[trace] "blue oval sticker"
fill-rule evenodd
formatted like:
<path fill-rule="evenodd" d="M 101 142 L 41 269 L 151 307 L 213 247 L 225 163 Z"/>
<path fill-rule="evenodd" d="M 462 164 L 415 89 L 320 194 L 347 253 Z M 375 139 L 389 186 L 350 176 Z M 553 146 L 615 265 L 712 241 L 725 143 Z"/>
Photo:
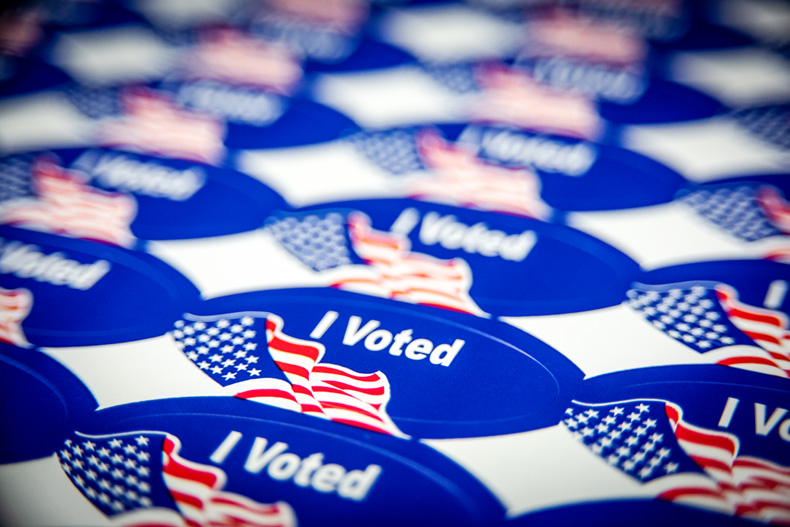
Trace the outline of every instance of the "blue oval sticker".
<path fill-rule="evenodd" d="M 82 418 L 95 410 L 96 402 L 82 383 L 64 367 L 53 359 L 42 353 L 5 344 L 0 344 L 0 402 L 0 418 L 4 424 L 4 431 L 0 436 L 0 464 L 16 462 L 48 456 L 60 447 L 62 438 L 76 427 Z"/>
<path fill-rule="evenodd" d="M 303 416 L 284 417 L 277 409 L 251 414 L 240 404 L 213 397 L 144 403 L 97 411 L 92 422 L 62 438 L 57 458 L 75 489 L 69 499 L 87 500 L 105 516 L 117 521 L 147 518 L 149 522 L 186 522 L 202 526 L 218 518 L 258 525 L 303 526 L 380 524 L 385 525 L 488 524 L 502 518 L 502 509 L 485 488 L 455 464 L 419 443 L 382 436 L 340 431 L 335 423 L 313 423 Z M 101 484 L 115 473 L 123 476 L 112 480 L 112 497 Z"/>
<path fill-rule="evenodd" d="M 591 513 L 597 525 L 611 518 L 615 525 L 641 524 L 645 514 L 651 514 L 651 523 L 665 524 L 674 519 L 687 522 L 708 520 L 713 525 L 740 525 L 745 519 L 770 524 L 784 517 L 788 501 L 783 489 L 790 463 L 787 447 L 789 420 L 785 418 L 789 387 L 786 380 L 766 382 L 760 387 L 754 385 L 751 373 L 716 370 L 706 365 L 648 369 L 601 376 L 586 380 L 567 411 L 558 433 L 571 437 L 584 450 L 568 451 L 566 460 L 570 470 L 560 470 L 547 486 L 559 484 L 583 466 L 591 472 L 561 497 L 561 508 L 524 516 L 512 523 L 526 526 L 530 521 L 562 519 L 571 511 Z M 588 466 L 584 456 L 599 462 Z"/>
<path fill-rule="evenodd" d="M 341 291 L 321 289 L 295 289 L 241 294 L 209 300 L 186 313 L 173 330 L 175 344 L 195 366 L 235 397 L 398 437 L 444 438 L 507 434 L 557 423 L 561 415 L 556 412 L 565 404 L 582 373 L 566 359 L 541 342 L 505 324 L 455 313 L 442 313 L 425 307 L 409 306 Z M 496 387 L 482 380 L 496 378 Z"/>
<path fill-rule="evenodd" d="M 50 232 L 127 247 L 135 246 L 141 240 L 185 239 L 216 236 L 252 230 L 261 226 L 271 210 L 284 208 L 285 203 L 278 194 L 250 176 L 231 170 L 194 162 L 170 159 L 101 148 L 91 148 L 19 154 L 1 158 L 3 191 L 0 195 L 0 223 Z"/>
<path fill-rule="evenodd" d="M 94 137 L 97 144 L 128 149 L 150 154 L 197 161 L 215 165 L 232 164 L 232 149 L 268 149 L 319 143 L 333 140 L 359 129 L 352 121 L 337 111 L 306 99 L 284 97 L 259 86 L 233 83 L 227 80 L 198 79 L 193 80 L 167 81 L 145 85 L 130 85 L 106 88 L 77 88 L 69 91 L 70 100 L 81 112 L 95 120 Z"/>
<path fill-rule="evenodd" d="M 544 219 L 552 218 L 552 209 L 564 211 L 612 210 L 653 205 L 671 201 L 686 180 L 673 170 L 644 156 L 618 147 L 564 137 L 534 133 L 509 127 L 469 125 L 440 125 L 360 132 L 349 138 L 359 153 L 393 176 L 402 176 L 406 194 L 412 197 Z M 421 170 L 433 172 L 418 178 L 411 173 Z"/>
<path fill-rule="evenodd" d="M 592 309 L 618 303 L 639 267 L 626 256 L 598 240 L 573 229 L 540 221 L 409 200 L 382 199 L 340 202 L 273 214 L 267 227 L 281 246 L 327 284 L 333 287 L 469 313 L 505 315 L 550 314 Z"/>
<path fill-rule="evenodd" d="M 106 245 L 9 227 L 0 226 L 0 291 L 3 299 L 2 310 L 4 321 L 1 340 L 21 347 L 40 346 L 70 346 L 130 341 L 163 334 L 183 310 L 185 304 L 196 299 L 199 293 L 192 284 L 175 270 L 152 256 Z"/>
<path fill-rule="evenodd" d="M 553 86 L 548 79 L 544 80 L 522 65 L 513 66 L 502 63 L 486 63 L 473 65 L 456 66 L 453 75 L 433 74 L 434 78 L 452 91 L 477 94 L 468 106 L 468 117 L 477 122 L 506 124 L 525 129 L 591 140 L 619 141 L 617 126 L 626 125 L 678 122 L 708 118 L 722 113 L 727 109 L 718 101 L 708 95 L 689 87 L 653 76 L 643 79 L 644 86 L 628 88 L 628 93 L 607 99 L 598 94 L 603 88 L 584 84 L 597 82 L 595 77 L 574 74 L 581 84 L 570 89 L 566 86 Z M 567 79 L 569 72 L 556 73 L 559 79 Z M 568 68 L 584 69 L 588 66 L 568 64 Z M 459 76 L 468 78 L 465 82 L 459 82 Z M 615 77 L 611 82 L 620 82 Z"/>
<path fill-rule="evenodd" d="M 628 294 L 630 306 L 655 328 L 713 363 L 785 378 L 790 377 L 790 361 L 788 317 L 790 313 L 790 301 L 787 297 L 790 281 L 790 270 L 786 265 L 774 262 L 757 260 L 703 262 L 674 266 L 647 272 L 636 281 Z"/>

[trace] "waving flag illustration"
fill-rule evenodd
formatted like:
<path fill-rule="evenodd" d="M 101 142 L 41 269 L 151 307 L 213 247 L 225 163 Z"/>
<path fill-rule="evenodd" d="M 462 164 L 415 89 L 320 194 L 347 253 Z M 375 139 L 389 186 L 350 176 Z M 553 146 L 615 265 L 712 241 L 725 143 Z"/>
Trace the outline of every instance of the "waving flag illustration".
<path fill-rule="evenodd" d="M 199 42 L 194 51 L 188 54 L 184 64 L 188 77 L 201 78 L 262 87 L 287 95 L 302 77 L 302 68 L 296 60 L 282 45 L 262 42 L 233 29 L 224 28 L 205 31 L 201 34 Z"/>
<path fill-rule="evenodd" d="M 570 91 L 553 89 L 542 85 L 527 72 L 499 65 L 485 65 L 480 67 L 476 73 L 478 83 L 483 90 L 479 98 L 472 106 L 471 115 L 476 120 L 501 122 L 515 125 L 521 127 L 587 139 L 595 139 L 601 132 L 602 122 L 592 101 L 584 95 Z"/>
<path fill-rule="evenodd" d="M 670 402 L 655 400 L 630 400 L 603 404 L 588 404 L 576 402 L 567 410 L 563 425 L 595 455 L 653 490 L 658 498 L 700 508 L 710 509 L 727 514 L 767 523 L 786 523 L 790 518 L 790 502 L 787 491 L 790 480 L 790 468 L 765 459 L 741 454 L 739 438 L 733 434 L 707 429 L 684 421 L 682 408 Z"/>
<path fill-rule="evenodd" d="M 22 288 L 10 290 L 0 287 L 0 342 L 6 342 L 21 347 L 30 347 L 31 345 L 26 338 L 21 323 L 27 316 L 32 308 L 33 298 L 29 290 Z"/>
<path fill-rule="evenodd" d="M 211 163 L 219 162 L 224 154 L 223 138 L 225 131 L 224 123 L 208 115 L 179 108 L 167 95 L 146 88 L 140 87 L 126 89 L 120 94 L 123 117 L 104 123 L 100 126 L 98 139 L 101 144 L 134 148 L 149 153 Z"/>
<path fill-rule="evenodd" d="M 646 45 L 625 27 L 587 17 L 576 15 L 562 9 L 552 10 L 548 16 L 534 17 L 527 22 L 528 34 L 522 54 L 529 56 L 567 57 L 608 62 L 617 65 L 634 65 L 642 62 L 646 54 Z"/>
<path fill-rule="evenodd" d="M 71 481 L 94 506 L 120 526 L 204 527 L 295 527 L 297 521 L 292 509 L 287 503 L 261 504 L 242 495 L 223 490 L 228 479 L 224 471 L 217 467 L 194 462 L 180 456 L 181 443 L 178 437 L 167 433 L 143 431 L 115 435 L 91 436 L 78 433 L 65 441 L 57 456 L 62 468 Z"/>
<path fill-rule="evenodd" d="M 682 197 L 682 201 L 704 218 L 720 227 L 740 240 L 751 242 L 786 233 L 783 229 L 790 226 L 787 222 L 788 214 L 788 206 L 777 189 L 771 186 L 762 186 L 742 185 L 724 185 L 720 187 L 694 191 Z"/>
<path fill-rule="evenodd" d="M 412 303 L 479 315 L 484 314 L 468 294 L 472 283 L 472 275 L 468 265 L 462 259 L 442 260 L 410 250 L 410 242 L 404 235 L 372 229 L 368 216 L 360 212 L 353 212 L 346 217 L 336 212 L 312 213 L 271 219 L 268 227 L 278 241 L 289 251 L 315 270 L 322 273 L 331 287 Z"/>
<path fill-rule="evenodd" d="M 628 293 L 630 306 L 638 312 L 655 327 L 681 343 L 709 358 L 712 363 L 735 367 L 781 377 L 790 377 L 790 334 L 787 316 L 779 311 L 746 305 L 738 300 L 738 292 L 730 286 L 720 283 L 709 286 L 699 285 L 657 286 L 637 286 Z"/>
<path fill-rule="evenodd" d="M 133 244 L 135 238 L 130 230 L 130 225 L 137 213 L 137 203 L 131 195 L 106 192 L 89 186 L 84 175 L 78 171 L 62 169 L 51 156 L 40 156 L 31 164 L 33 196 L 20 196 L 0 203 L 0 223 L 39 230 L 128 247 Z"/>
<path fill-rule="evenodd" d="M 407 185 L 408 197 L 434 199 L 456 205 L 507 213 L 539 219 L 546 219 L 551 213 L 551 209 L 540 197 L 540 180 L 537 175 L 525 168 L 506 168 L 487 163 L 477 157 L 474 153 L 446 141 L 436 131 L 428 129 L 422 131 L 417 138 L 417 145 L 424 164 L 435 171 L 430 175 L 416 179 Z"/>
<path fill-rule="evenodd" d="M 178 346 L 201 370 L 223 386 L 234 396 L 381 433 L 405 437 L 387 415 L 386 406 L 390 398 L 390 387 L 386 376 L 381 372 L 362 374 L 341 366 L 322 362 L 326 350 L 322 344 L 289 336 L 282 331 L 284 323 L 279 316 L 268 313 L 240 313 L 211 317 L 199 317 L 191 315 L 176 324 L 173 334 Z M 270 360 L 277 368 L 271 368 Z"/>
<path fill-rule="evenodd" d="M 753 135 L 775 147 L 787 151 L 790 147 L 790 103 L 774 104 L 741 109 L 734 111 L 731 115 L 740 126 Z"/>

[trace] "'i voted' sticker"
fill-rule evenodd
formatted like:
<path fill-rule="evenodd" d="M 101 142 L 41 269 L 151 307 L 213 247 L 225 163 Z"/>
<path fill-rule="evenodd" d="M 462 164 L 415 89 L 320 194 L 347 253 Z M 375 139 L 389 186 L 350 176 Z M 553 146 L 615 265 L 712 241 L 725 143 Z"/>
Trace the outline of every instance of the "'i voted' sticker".
<path fill-rule="evenodd" d="M 40 349 L 65 365 L 88 387 L 102 408 L 146 400 L 206 396 L 221 396 L 245 401 L 252 409 L 303 414 L 315 419 L 405 439 L 463 437 L 512 433 L 555 424 L 582 374 L 572 363 L 537 339 L 500 322 L 328 289 L 289 289 L 232 295 L 190 305 L 177 319 L 170 319 L 170 332 L 161 335 L 143 334 L 129 342 L 70 347 L 56 343 Z"/>
<path fill-rule="evenodd" d="M 129 85 L 120 87 L 75 89 L 69 95 L 73 104 L 87 116 L 95 144 L 125 148 L 140 152 L 203 162 L 216 165 L 233 162 L 228 149 L 255 149 L 278 148 L 331 141 L 357 129 L 348 118 L 335 111 L 306 99 L 289 99 L 254 88 L 238 87 L 215 81 L 198 79 L 194 81 L 167 81 L 154 85 Z"/>
<path fill-rule="evenodd" d="M 203 373 L 224 387 L 229 395 L 397 437 L 456 437 L 501 434 L 541 427 L 556 420 L 557 410 L 571 391 L 579 371 L 556 352 L 537 341 L 500 323 L 451 313 L 443 313 L 337 291 L 308 289 L 253 293 L 210 300 L 177 322 L 173 334 L 177 346 Z M 499 378 L 495 391 L 489 381 L 479 382 L 482 377 Z"/>
<path fill-rule="evenodd" d="M 149 250 L 185 273 L 207 297 L 237 292 L 271 288 L 317 286 L 330 287 L 479 315 L 517 315 L 574 312 L 618 303 L 639 268 L 627 256 L 574 229 L 537 220 L 411 200 L 385 199 L 339 202 L 272 214 L 264 231 L 220 239 L 221 247 L 199 242 L 153 242 Z M 206 250 L 227 271 L 220 276 L 202 261 Z"/>
<path fill-rule="evenodd" d="M 423 67 L 419 72 L 402 68 L 385 79 L 362 79 L 354 83 L 331 77 L 324 78 L 317 82 L 313 92 L 316 99 L 343 112 L 365 127 L 388 127 L 419 124 L 432 121 L 498 123 L 531 130 L 585 139 L 619 143 L 624 125 L 629 125 L 684 122 L 705 119 L 721 114 L 726 108 L 716 99 L 695 89 L 650 75 L 633 86 L 618 89 L 623 93 L 615 93 L 610 100 L 600 95 L 608 92 L 604 87 L 588 85 L 598 81 L 582 78 L 580 85 L 566 86 L 558 81 L 552 84 L 542 77 L 549 73 L 533 72 L 524 64 L 495 61 L 476 62 Z M 408 104 L 398 100 L 398 93 L 388 94 L 387 90 L 402 84 L 417 92 L 408 96 Z"/>
<path fill-rule="evenodd" d="M 3 322 L 0 326 L 0 341 L 23 347 L 50 345 L 60 346 L 120 342 L 161 334 L 166 331 L 185 306 L 197 298 L 198 292 L 190 282 L 172 268 L 150 255 L 107 245 L 3 226 L 0 231 L 0 312 Z"/>
<path fill-rule="evenodd" d="M 758 260 L 702 262 L 669 267 L 647 272 L 635 280 L 620 306 L 559 317 L 525 317 L 508 320 L 513 324 L 542 339 L 574 361 L 588 376 L 642 367 L 677 364 L 717 364 L 724 368 L 753 371 L 763 378 L 790 376 L 790 359 L 787 292 L 790 272 L 785 264 Z M 567 331 L 568 326 L 576 329 L 573 333 Z"/>
<path fill-rule="evenodd" d="M 83 388 L 52 361 L 30 350 L 23 355 L 3 350 L 0 360 L 0 373 L 19 396 L 38 401 L 44 416 L 60 418 L 42 427 L 40 420 L 18 412 L 4 411 L 4 441 L 13 443 L 3 450 L 0 481 L 36 487 L 35 497 L 20 504 L 14 513 L 46 523 L 196 525 L 239 523 L 286 526 L 325 525 L 408 524 L 433 525 L 449 521 L 456 525 L 486 525 L 502 517 L 502 508 L 484 487 L 461 468 L 422 444 L 349 428 L 271 409 L 251 413 L 243 401 L 204 397 L 143 403 L 93 411 Z M 35 436 L 39 446 L 20 439 Z M 57 400 L 61 408 L 46 403 Z"/>
<path fill-rule="evenodd" d="M 490 126 L 471 124 L 436 124 L 391 129 L 361 131 L 332 146 L 247 152 L 238 156 L 238 167 L 279 190 L 293 205 L 304 206 L 334 198 L 406 197 L 553 221 L 563 221 L 562 212 L 623 209 L 670 202 L 686 180 L 672 170 L 645 156 L 617 147 L 583 140 L 526 131 L 507 126 Z M 342 174 L 342 177 L 326 177 L 327 174 Z"/>
<path fill-rule="evenodd" d="M 757 388 L 748 372 L 720 371 L 704 365 L 647 369 L 587 379 L 566 410 L 563 420 L 556 426 L 507 438 L 487 438 L 430 443 L 465 467 L 487 485 L 506 506 L 513 525 L 530 525 L 536 521 L 559 522 L 571 511 L 590 513 L 591 524 L 604 525 L 609 517 L 614 525 L 641 524 L 645 514 L 655 515 L 656 525 L 675 519 L 683 523 L 709 520 L 711 525 L 769 524 L 786 522 L 788 501 L 784 490 L 790 459 L 787 454 L 787 380 L 777 380 Z M 508 455 L 491 455 L 491 450 L 498 447 Z"/>
<path fill-rule="evenodd" d="M 90 148 L 19 154 L 0 158 L 3 184 L 0 196 L 0 223 L 130 248 L 138 248 L 144 240 L 201 238 L 247 231 L 260 227 L 271 210 L 283 208 L 284 202 L 279 195 L 255 179 L 235 171 L 195 162 L 157 157 L 103 148 Z"/>

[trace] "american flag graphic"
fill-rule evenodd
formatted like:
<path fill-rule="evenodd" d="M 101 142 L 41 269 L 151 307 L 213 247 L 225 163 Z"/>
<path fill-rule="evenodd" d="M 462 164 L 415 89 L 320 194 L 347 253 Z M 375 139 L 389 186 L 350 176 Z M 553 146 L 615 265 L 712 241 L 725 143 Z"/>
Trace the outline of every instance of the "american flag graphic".
<path fill-rule="evenodd" d="M 99 125 L 98 141 L 104 145 L 137 149 L 145 153 L 180 158 L 214 164 L 221 160 L 225 152 L 223 141 L 226 125 L 208 114 L 186 110 L 179 107 L 166 95 L 144 87 L 136 87 L 124 90 L 120 95 L 123 114 L 121 118 L 109 120 Z"/>
<path fill-rule="evenodd" d="M 166 433 L 145 431 L 103 436 L 90 436 L 78 433 L 64 441 L 63 447 L 56 454 L 61 466 L 71 481 L 92 504 L 112 520 L 113 525 L 128 527 L 294 527 L 297 522 L 292 508 L 286 503 L 262 504 L 241 495 L 223 490 L 228 478 L 220 468 L 187 460 L 180 455 L 181 443 L 178 437 Z"/>
<path fill-rule="evenodd" d="M 173 335 L 178 347 L 196 366 L 227 389 L 233 396 L 385 434 L 406 437 L 389 418 L 386 409 L 390 396 L 390 387 L 386 375 L 381 372 L 363 374 L 341 366 L 322 362 L 325 351 L 323 344 L 290 336 L 282 331 L 284 321 L 276 314 L 247 312 L 210 317 L 189 316 L 177 323 Z"/>
<path fill-rule="evenodd" d="M 230 28 L 210 29 L 200 34 L 198 43 L 194 50 L 187 54 L 183 62 L 187 77 L 194 78 L 209 79 L 245 85 L 256 85 L 286 95 L 290 94 L 301 79 L 302 73 L 301 65 L 283 45 L 261 41 Z"/>
<path fill-rule="evenodd" d="M 734 184 L 701 189 L 689 193 L 681 197 L 681 202 L 692 208 L 702 217 L 739 239 L 747 242 L 751 242 L 783 234 L 769 216 L 771 208 L 781 208 L 778 199 L 773 198 L 778 192 L 775 188 L 766 186 L 756 188 L 752 185 Z M 781 215 L 780 210 L 775 210 L 774 215 Z M 770 200 L 775 202 L 767 205 Z"/>
<path fill-rule="evenodd" d="M 777 241 L 761 251 L 761 258 L 786 263 L 790 262 L 790 244 L 785 239 L 790 232 L 790 205 L 778 188 L 767 184 L 725 184 L 691 192 L 681 197 L 680 201 L 694 209 L 699 215 L 738 239 L 747 242 L 752 242 L 777 237 Z"/>
<path fill-rule="evenodd" d="M 603 404 L 586 404 L 575 401 L 566 411 L 562 423 L 574 437 L 607 463 L 641 482 L 654 491 L 657 498 L 763 522 L 786 524 L 790 519 L 790 468 L 762 458 L 740 454 L 740 441 L 735 435 L 694 425 L 683 420 L 683 409 L 674 403 L 658 400 L 629 400 Z"/>
<path fill-rule="evenodd" d="M 418 150 L 416 137 L 418 133 L 418 129 L 410 129 L 406 128 L 380 131 L 362 131 L 349 137 L 348 140 L 360 154 L 381 168 L 394 175 L 401 175 L 425 169 Z"/>
<path fill-rule="evenodd" d="M 708 358 L 714 363 L 781 377 L 790 377 L 790 334 L 787 315 L 779 311 L 747 305 L 739 301 L 737 291 L 729 285 L 718 283 L 714 285 L 682 284 L 675 286 L 650 286 L 638 285 L 628 292 L 629 304 L 656 328 Z"/>
<path fill-rule="evenodd" d="M 566 90 L 553 89 L 538 83 L 527 71 L 521 71 L 501 65 L 482 65 L 476 73 L 478 83 L 483 90 L 477 100 L 471 106 L 471 115 L 474 120 L 491 121 L 510 124 L 525 128 L 585 139 L 595 139 L 601 134 L 603 123 L 592 100 L 581 94 Z"/>
<path fill-rule="evenodd" d="M 35 197 L 19 197 L 0 203 L 0 223 L 39 230 L 128 247 L 134 243 L 135 238 L 129 228 L 137 213 L 137 203 L 131 195 L 107 192 L 89 186 L 84 175 L 79 172 L 61 168 L 51 156 L 39 156 L 32 165 L 32 185 Z"/>
<path fill-rule="evenodd" d="M 323 213 L 308 213 L 301 216 L 283 216 L 270 218 L 268 229 L 287 250 L 324 275 L 329 286 L 364 294 L 477 315 L 485 314 L 469 296 L 472 280 L 472 273 L 467 263 L 461 259 L 443 260 L 410 250 L 410 241 L 404 235 L 372 229 L 368 216 L 360 212 L 343 215 L 336 212 Z"/>
<path fill-rule="evenodd" d="M 774 146 L 786 151 L 790 149 L 790 103 L 785 103 L 748 108 L 737 110 L 731 114 L 735 121 L 747 131 L 756 137 L 769 143 Z"/>
<path fill-rule="evenodd" d="M 531 18 L 527 23 L 527 38 L 522 53 L 526 56 L 539 56 L 566 57 L 605 62 L 616 65 L 637 65 L 644 61 L 647 51 L 645 42 L 621 24 L 615 24 L 572 13 L 567 10 L 557 9 L 545 15 Z"/>
<path fill-rule="evenodd" d="M 27 340 L 21 324 L 30 312 L 33 302 L 33 297 L 31 292 L 27 289 L 21 288 L 11 290 L 0 287 L 0 342 L 4 342 L 21 347 L 30 347 L 31 345 Z"/>
<path fill-rule="evenodd" d="M 407 184 L 407 194 L 411 197 L 422 199 L 432 199 L 460 206 L 506 213 L 539 219 L 547 219 L 551 213 L 551 209 L 540 197 L 541 183 L 538 175 L 525 168 L 506 168 L 487 163 L 465 148 L 449 143 L 434 130 L 426 129 L 418 134 L 417 143 L 424 165 L 433 170 L 430 175 L 416 179 Z"/>
<path fill-rule="evenodd" d="M 770 186 L 760 186 L 756 192 L 756 200 L 765 215 L 772 225 L 783 234 L 790 234 L 790 204 L 776 187 Z"/>
<path fill-rule="evenodd" d="M 772 227 L 778 231 L 777 234 L 783 235 L 782 241 L 772 246 L 763 256 L 766 259 L 783 263 L 790 263 L 790 242 L 787 241 L 787 237 L 790 233 L 790 204 L 776 187 L 772 186 L 761 186 L 756 191 L 756 202 Z"/>

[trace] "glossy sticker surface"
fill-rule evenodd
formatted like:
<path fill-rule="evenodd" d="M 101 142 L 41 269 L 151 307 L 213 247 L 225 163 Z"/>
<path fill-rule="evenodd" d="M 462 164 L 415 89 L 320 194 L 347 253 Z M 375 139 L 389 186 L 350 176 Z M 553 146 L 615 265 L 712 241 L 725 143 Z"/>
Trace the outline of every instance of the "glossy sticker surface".
<path fill-rule="evenodd" d="M 572 229 L 539 221 L 408 200 L 370 200 L 335 203 L 272 216 L 267 227 L 281 245 L 317 273 L 323 273 L 329 286 L 470 313 L 505 315 L 547 314 L 582 310 L 619 302 L 615 292 L 627 284 L 637 270 L 636 265 L 624 255 L 592 238 Z M 320 242 L 306 241 L 309 237 L 320 234 Z"/>
<path fill-rule="evenodd" d="M 172 268 L 150 255 L 101 244 L 8 227 L 0 227 L 0 284 L 3 301 L 2 307 L 3 319 L 1 341 L 24 347 L 48 345 L 61 346 L 122 342 L 163 334 L 180 314 L 185 304 L 196 299 L 199 293 L 189 281 Z M 51 316 L 54 311 L 60 314 L 56 317 Z M 69 309 L 60 309 L 67 304 Z"/>
<path fill-rule="evenodd" d="M 339 291 L 308 289 L 249 293 L 210 300 L 190 311 L 174 326 L 174 345 L 199 369 L 235 397 L 398 437 L 460 437 L 511 433 L 553 424 L 561 417 L 557 412 L 580 378 L 580 372 L 563 357 L 539 341 L 498 322 L 411 306 Z"/>
<path fill-rule="evenodd" d="M 140 240 L 183 239 L 208 237 L 247 231 L 260 227 L 269 213 L 285 206 L 281 197 L 260 182 L 241 173 L 200 163 L 151 156 L 101 148 L 90 148 L 19 154 L 0 159 L 5 184 L 0 205 L 0 223 L 34 229 L 126 247 L 133 247 Z"/>

